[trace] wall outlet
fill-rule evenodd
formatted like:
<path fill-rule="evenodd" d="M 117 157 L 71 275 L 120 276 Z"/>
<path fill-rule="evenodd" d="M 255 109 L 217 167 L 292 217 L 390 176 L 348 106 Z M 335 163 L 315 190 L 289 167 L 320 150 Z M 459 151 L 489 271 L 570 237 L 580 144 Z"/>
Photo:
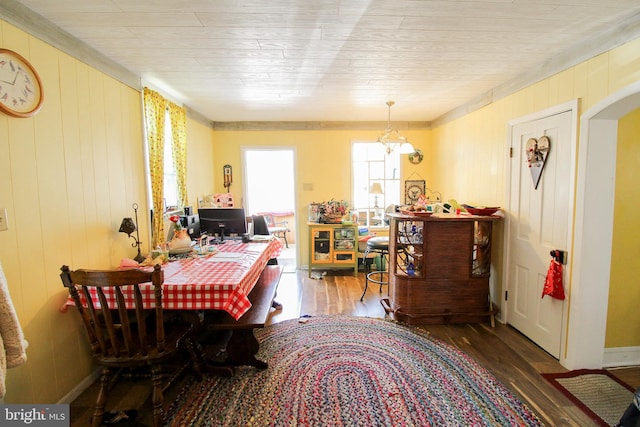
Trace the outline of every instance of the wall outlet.
<path fill-rule="evenodd" d="M 8 225 L 7 212 L 6 208 L 0 208 L 0 231 L 3 231 L 8 230 Z"/>

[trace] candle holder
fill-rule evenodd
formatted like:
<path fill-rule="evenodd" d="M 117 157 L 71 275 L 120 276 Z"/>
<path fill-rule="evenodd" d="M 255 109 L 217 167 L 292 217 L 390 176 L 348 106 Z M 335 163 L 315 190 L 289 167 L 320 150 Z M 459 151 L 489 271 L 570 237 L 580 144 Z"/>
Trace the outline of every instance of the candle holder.
<path fill-rule="evenodd" d="M 139 238 L 138 223 L 138 215 L 137 217 L 138 204 L 133 202 L 132 208 L 134 209 L 135 223 L 132 218 L 128 217 L 123 218 L 120 226 L 119 231 L 125 233 L 134 240 L 131 246 L 137 249 L 137 254 L 134 260 L 139 263 L 145 260 L 145 257 L 141 253 L 140 247 L 141 243 Z M 132 234 L 134 231 L 136 234 L 134 237 Z"/>

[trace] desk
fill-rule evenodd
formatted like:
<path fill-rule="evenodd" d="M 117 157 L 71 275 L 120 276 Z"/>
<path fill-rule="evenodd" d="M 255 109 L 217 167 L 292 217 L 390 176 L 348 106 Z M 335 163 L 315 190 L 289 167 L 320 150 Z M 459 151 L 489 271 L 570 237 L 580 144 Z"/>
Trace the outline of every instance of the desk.
<path fill-rule="evenodd" d="M 268 241 L 245 243 L 230 240 L 223 244 L 215 246 L 219 249 L 218 254 L 169 262 L 163 265 L 164 283 L 162 287 L 163 309 L 168 310 L 224 310 L 237 320 L 251 307 L 248 296 L 268 261 L 278 256 L 283 245 L 275 238 Z M 155 309 L 152 286 L 141 285 L 144 308 Z M 105 294 L 110 306 L 115 300 L 114 294 L 106 290 Z M 128 308 L 133 308 L 133 304 L 129 307 L 128 300 L 133 301 L 133 294 L 124 293 Z M 66 305 L 75 305 L 70 297 Z M 92 298 L 98 308 L 97 298 Z"/>

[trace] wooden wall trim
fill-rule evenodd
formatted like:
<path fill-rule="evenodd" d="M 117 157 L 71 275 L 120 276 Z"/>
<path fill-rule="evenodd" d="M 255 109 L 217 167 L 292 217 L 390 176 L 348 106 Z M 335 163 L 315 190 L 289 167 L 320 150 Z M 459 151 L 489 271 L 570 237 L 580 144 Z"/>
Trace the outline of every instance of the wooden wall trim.
<path fill-rule="evenodd" d="M 387 127 L 387 122 L 373 121 L 369 122 L 329 121 L 283 121 L 279 122 L 245 121 L 243 122 L 212 122 L 213 129 L 219 131 L 300 131 L 298 130 L 313 131 L 342 130 L 374 130 L 381 131 Z M 401 131 L 425 129 L 431 129 L 431 122 L 425 121 L 419 122 L 391 122 L 392 127 Z"/>

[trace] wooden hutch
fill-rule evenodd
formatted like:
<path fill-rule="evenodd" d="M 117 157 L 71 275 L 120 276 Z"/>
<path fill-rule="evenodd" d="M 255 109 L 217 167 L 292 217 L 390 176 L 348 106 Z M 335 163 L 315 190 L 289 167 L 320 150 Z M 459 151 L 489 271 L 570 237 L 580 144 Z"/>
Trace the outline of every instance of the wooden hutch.
<path fill-rule="evenodd" d="M 487 216 L 415 213 L 417 214 L 391 214 L 389 241 L 389 298 L 381 300 L 385 310 L 397 320 L 414 325 L 444 323 L 472 323 L 488 321 L 494 326 L 494 311 L 490 296 L 489 281 L 491 261 L 491 239 L 493 223 L 501 218 L 497 216 Z"/>

